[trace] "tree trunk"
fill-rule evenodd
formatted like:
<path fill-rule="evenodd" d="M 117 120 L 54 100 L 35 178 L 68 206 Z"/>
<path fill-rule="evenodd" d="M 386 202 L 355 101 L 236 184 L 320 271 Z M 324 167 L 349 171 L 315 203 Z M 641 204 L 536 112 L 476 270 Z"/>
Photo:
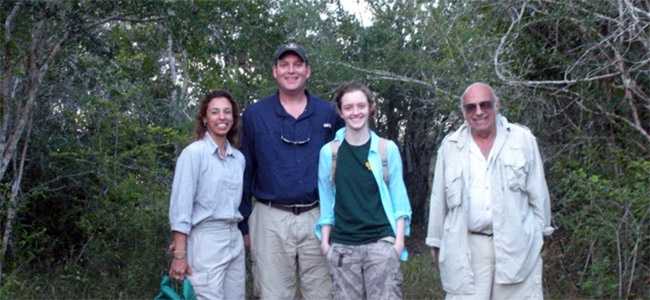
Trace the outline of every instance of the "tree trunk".
<path fill-rule="evenodd" d="M 9 204 L 7 206 L 7 213 L 5 222 L 5 226 L 2 239 L 2 243 L 0 257 L 0 284 L 2 279 L 4 263 L 10 238 L 12 234 L 14 221 L 16 216 L 16 211 L 20 204 L 18 202 L 21 182 L 23 177 L 24 166 L 32 127 L 32 118 L 30 117 L 27 122 L 27 131 L 24 138 L 24 143 L 17 170 L 15 170 L 16 175 L 14 177 L 11 191 Z"/>

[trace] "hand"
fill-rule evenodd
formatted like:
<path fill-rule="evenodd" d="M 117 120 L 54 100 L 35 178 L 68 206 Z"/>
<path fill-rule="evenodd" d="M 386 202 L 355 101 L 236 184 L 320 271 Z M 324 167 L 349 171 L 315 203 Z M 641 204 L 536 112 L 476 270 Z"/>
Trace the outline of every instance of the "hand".
<path fill-rule="evenodd" d="M 431 253 L 436 265 L 436 268 L 439 272 L 439 248 L 435 247 L 431 248 Z"/>
<path fill-rule="evenodd" d="M 191 275 L 194 273 L 193 272 L 189 266 L 186 258 L 178 259 L 177 258 L 173 258 L 171 266 L 169 271 L 169 275 L 171 279 L 181 282 L 185 279 L 186 275 Z"/>
<path fill-rule="evenodd" d="M 326 255 L 330 247 L 331 247 L 329 243 L 325 242 L 321 242 L 320 246 L 321 250 L 321 252 L 324 254 L 322 255 Z"/>
<path fill-rule="evenodd" d="M 401 258 L 402 253 L 404 249 L 404 243 L 402 242 L 396 241 L 394 245 L 393 244 L 393 248 L 397 254 L 398 258 Z"/>
<path fill-rule="evenodd" d="M 247 234 L 243 236 L 243 242 L 246 249 L 246 250 L 250 250 L 251 244 L 250 240 L 250 236 Z"/>

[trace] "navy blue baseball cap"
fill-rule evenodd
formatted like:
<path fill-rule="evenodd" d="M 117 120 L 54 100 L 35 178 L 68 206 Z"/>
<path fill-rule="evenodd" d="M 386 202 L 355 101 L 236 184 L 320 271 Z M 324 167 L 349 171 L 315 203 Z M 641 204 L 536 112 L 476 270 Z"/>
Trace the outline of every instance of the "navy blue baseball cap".
<path fill-rule="evenodd" d="M 286 53 L 288 52 L 292 52 L 298 55 L 305 63 L 309 64 L 306 52 L 302 46 L 296 43 L 292 42 L 281 45 L 277 50 L 276 50 L 274 58 L 274 64 L 276 63 L 278 59 Z"/>

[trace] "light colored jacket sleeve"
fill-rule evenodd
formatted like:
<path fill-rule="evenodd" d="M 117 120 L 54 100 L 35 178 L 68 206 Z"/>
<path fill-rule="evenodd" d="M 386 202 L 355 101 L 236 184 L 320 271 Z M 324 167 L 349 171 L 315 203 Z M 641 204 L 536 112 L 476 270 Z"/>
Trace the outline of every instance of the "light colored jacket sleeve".
<path fill-rule="evenodd" d="M 318 186 L 320 209 L 320 217 L 318 221 L 315 225 L 315 233 L 319 240 L 321 239 L 321 227 L 324 225 L 334 225 L 334 215 L 333 215 L 335 195 L 335 189 L 331 182 L 331 165 L 332 161 L 331 142 L 326 144 L 321 148 L 319 156 L 318 175 Z"/>
<path fill-rule="evenodd" d="M 435 247 L 440 248 L 443 231 L 444 220 L 447 210 L 445 189 L 444 158 L 445 154 L 444 149 L 444 141 L 438 152 L 435 165 L 435 171 L 431 188 L 430 204 L 429 209 L 428 232 L 427 230 L 426 244 L 431 247 Z"/>
<path fill-rule="evenodd" d="M 390 139 L 387 145 L 387 158 L 388 164 L 389 184 L 388 189 L 389 191 L 394 213 L 393 217 L 396 223 L 399 218 L 405 218 L 405 230 L 404 235 L 409 237 L 410 231 L 411 217 L 412 213 L 409 199 L 403 177 L 403 167 L 400 153 L 396 144 Z"/>
<path fill-rule="evenodd" d="M 554 229 L 551 225 L 551 209 L 550 198 L 544 172 L 543 163 L 537 143 L 534 136 L 531 133 L 529 140 L 529 146 L 532 156 L 532 162 L 526 184 L 527 186 L 529 205 L 532 207 L 535 218 L 538 222 L 544 236 L 552 235 Z"/>

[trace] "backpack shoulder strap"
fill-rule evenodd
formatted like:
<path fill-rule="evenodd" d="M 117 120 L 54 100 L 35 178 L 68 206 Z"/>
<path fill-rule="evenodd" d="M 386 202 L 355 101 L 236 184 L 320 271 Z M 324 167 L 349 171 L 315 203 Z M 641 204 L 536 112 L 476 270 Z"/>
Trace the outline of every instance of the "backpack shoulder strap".
<path fill-rule="evenodd" d="M 388 172 L 387 155 L 387 144 L 388 140 L 384 138 L 380 138 L 379 140 L 379 144 L 378 146 L 382 164 L 382 171 L 383 179 L 387 186 L 388 186 L 389 180 Z"/>
<path fill-rule="evenodd" d="M 339 145 L 339 141 L 337 140 L 333 140 L 330 144 L 332 156 L 331 171 L 331 181 L 330 179 L 331 184 L 334 184 L 334 179 L 336 171 L 337 161 L 337 156 Z"/>

